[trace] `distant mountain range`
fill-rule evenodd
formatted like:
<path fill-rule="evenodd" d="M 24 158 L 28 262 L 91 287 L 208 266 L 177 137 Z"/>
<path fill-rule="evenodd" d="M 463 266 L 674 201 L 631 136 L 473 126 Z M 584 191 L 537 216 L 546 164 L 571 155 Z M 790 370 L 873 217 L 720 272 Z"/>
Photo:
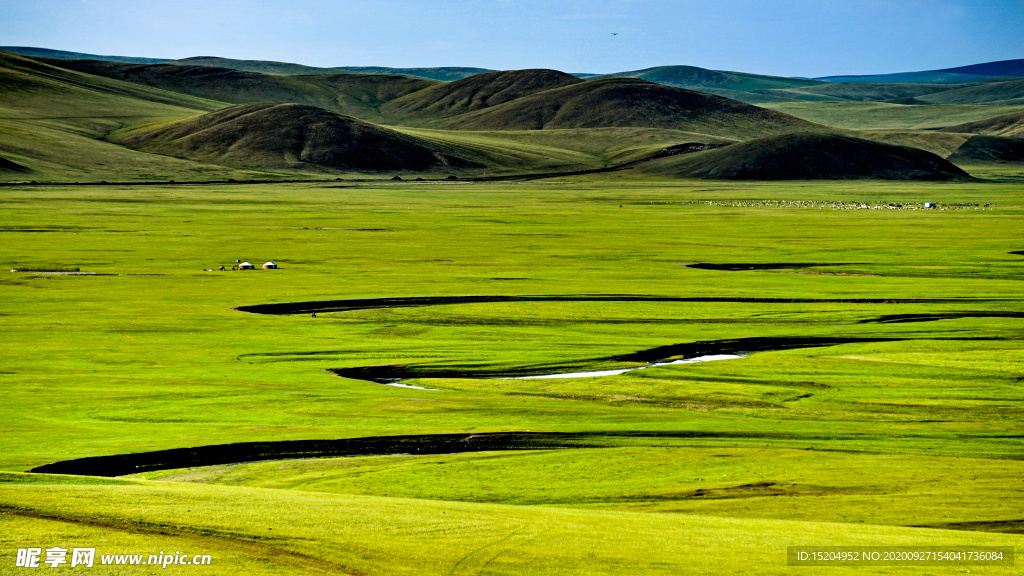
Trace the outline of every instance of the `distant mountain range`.
<path fill-rule="evenodd" d="M 32 56 L 67 59 L 87 59 L 109 61 L 113 62 L 142 63 L 146 64 L 167 62 L 171 60 L 169 59 L 99 55 L 34 47 L 2 46 L 0 51 Z"/>
<path fill-rule="evenodd" d="M 1000 80 L 1009 77 L 1024 77 L 1024 58 L 935 70 L 873 75 L 842 75 L 818 77 L 812 79 L 771 76 L 737 72 L 712 70 L 686 65 L 664 66 L 606 74 L 574 73 L 579 78 L 625 77 L 643 79 L 666 85 L 692 89 L 698 87 L 709 89 L 703 91 L 733 98 L 739 93 L 751 93 L 758 90 L 774 90 L 810 86 L 824 82 L 833 83 L 859 82 L 870 83 L 965 83 Z M 398 74 L 443 81 L 452 81 L 496 70 L 471 67 L 432 67 L 402 68 L 367 66 L 316 67 L 282 62 L 255 60 L 241 60 L 207 56 L 172 59 L 100 55 L 35 47 L 0 46 L 0 51 L 32 56 L 66 59 L 82 59 L 141 64 L 166 63 L 207 66 L 281 75 L 324 74 L 345 71 L 368 74 Z M 756 103 L 777 101 L 779 96 L 765 93 Z"/>
<path fill-rule="evenodd" d="M 816 79 L 831 82 L 889 82 L 912 83 L 952 83 L 975 82 L 989 78 L 1008 77 L 1024 77 L 1024 59 L 1016 59 L 935 70 L 875 75 L 835 76 L 820 77 Z"/>

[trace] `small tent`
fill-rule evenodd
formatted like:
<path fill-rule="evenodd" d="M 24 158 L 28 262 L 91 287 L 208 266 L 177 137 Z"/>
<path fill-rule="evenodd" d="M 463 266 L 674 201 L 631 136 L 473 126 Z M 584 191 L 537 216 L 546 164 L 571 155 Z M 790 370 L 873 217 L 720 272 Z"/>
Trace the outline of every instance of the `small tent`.
<path fill-rule="evenodd" d="M 264 263 L 262 267 L 264 269 L 277 269 L 278 267 L 274 262 L 268 261 L 268 262 Z"/>

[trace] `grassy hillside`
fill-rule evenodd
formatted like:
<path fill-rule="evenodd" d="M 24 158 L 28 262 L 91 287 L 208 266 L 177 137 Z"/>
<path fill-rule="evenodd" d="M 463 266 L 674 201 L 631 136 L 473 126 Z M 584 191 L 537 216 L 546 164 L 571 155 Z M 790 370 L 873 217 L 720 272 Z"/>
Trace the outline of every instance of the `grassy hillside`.
<path fill-rule="evenodd" d="M 766 90 L 761 93 L 799 100 L 816 101 L 828 100 L 843 101 L 878 101 L 913 98 L 952 89 L 950 84 L 902 83 L 860 82 L 849 82 L 845 83 L 825 83 L 812 86 L 793 88 Z M 955 88 L 961 85 L 951 85 Z"/>
<path fill-rule="evenodd" d="M 988 83 L 974 86 L 968 86 L 952 90 L 919 96 L 919 99 L 929 103 L 946 104 L 974 104 L 997 105 L 1019 105 L 1024 104 L 1024 78 L 1012 81 Z"/>
<path fill-rule="evenodd" d="M 339 70 L 332 68 L 324 68 L 291 63 L 259 60 L 244 60 L 207 56 L 199 56 L 167 61 L 165 63 L 190 66 L 205 66 L 246 71 L 267 74 L 290 75 L 312 75 L 337 74 Z"/>
<path fill-rule="evenodd" d="M 756 104 L 786 102 L 794 101 L 793 97 L 774 94 L 770 91 L 760 92 L 748 92 L 736 90 L 714 88 L 708 87 L 694 87 L 690 89 L 697 91 L 715 95 L 750 104 Z M 818 99 L 811 96 L 807 96 L 800 99 Z"/>
<path fill-rule="evenodd" d="M 634 79 L 609 78 L 588 81 L 538 93 L 509 102 L 447 120 L 443 124 L 446 128 L 466 130 L 527 130 L 612 127 L 668 128 L 728 137 L 738 137 L 823 128 L 784 114 L 780 114 L 743 103 L 715 96 Z"/>
<path fill-rule="evenodd" d="M 94 127 L 90 131 L 72 123 L 35 120 L 29 121 L 0 120 L 0 154 L 22 165 L 31 171 L 0 171 L 0 181 L 80 182 L 161 181 L 176 180 L 180 181 L 281 178 L 280 171 L 234 169 L 223 166 L 185 160 L 137 151 L 103 140 L 106 135 L 122 128 L 126 124 L 120 121 L 85 118 L 83 122 Z M 132 119 L 131 125 L 168 119 L 140 117 Z"/>
<path fill-rule="evenodd" d="M 539 92 L 582 82 L 571 75 L 552 70 L 536 69 L 485 73 L 444 84 L 439 84 L 387 103 L 382 110 L 394 121 L 399 123 L 424 122 L 457 115 L 497 105 Z"/>
<path fill-rule="evenodd" d="M 408 134 L 477 154 L 474 158 L 492 167 L 506 167 L 514 171 L 541 171 L 598 168 L 647 156 L 670 146 L 691 142 L 710 143 L 727 143 L 735 140 L 680 130 L 646 128 L 599 128 L 513 131 L 456 131 L 400 127 L 396 129 Z"/>
<path fill-rule="evenodd" d="M 969 135 L 930 131 L 861 131 L 852 133 L 859 137 L 870 140 L 895 145 L 912 147 L 931 152 L 946 159 L 969 139 Z"/>
<path fill-rule="evenodd" d="M 490 69 L 458 67 L 415 68 L 396 68 L 367 66 L 341 67 L 318 67 L 292 63 L 257 60 L 244 60 L 207 56 L 201 56 L 167 61 L 168 63 L 184 65 L 201 65 L 269 74 L 292 75 L 318 75 L 343 73 L 362 74 L 373 74 L 393 76 L 399 75 L 446 82 L 474 75 L 494 71 Z"/>
<path fill-rule="evenodd" d="M 222 103 L 163 89 L 114 80 L 63 68 L 40 60 L 8 53 L 0 53 L 0 112 L 4 119 L 52 119 L 60 117 L 124 117 L 213 110 L 222 107 Z M 134 66 L 118 64 L 109 63 L 113 66 Z M 51 60 L 60 63 L 65 61 Z"/>
<path fill-rule="evenodd" d="M 76 60 L 51 60 L 52 64 L 95 75 L 235 104 L 276 101 L 310 105 L 365 119 L 380 119 L 379 106 L 388 101 L 432 85 L 432 81 L 399 76 L 341 73 L 322 75 L 278 75 L 204 66 L 166 64 L 138 65 Z"/>
<path fill-rule="evenodd" d="M 814 122 L 844 129 L 861 130 L 932 130 L 970 122 L 979 121 L 1014 112 L 1024 111 L 1024 105 L 1004 106 L 948 105 L 944 104 L 922 105 L 906 105 L 881 102 L 786 102 L 762 104 L 762 107 L 782 112 Z"/>
<path fill-rule="evenodd" d="M 373 74 L 400 74 L 448 82 L 479 74 L 496 71 L 484 68 L 462 67 L 439 67 L 417 68 L 399 68 L 364 66 L 342 66 L 335 69 L 351 72 Z"/>
<path fill-rule="evenodd" d="M 915 148 L 883 144 L 848 136 L 800 134 L 762 138 L 701 152 L 654 161 L 639 168 L 641 172 L 687 178 L 702 178 L 732 180 L 803 180 L 832 179 L 947 180 L 967 177 L 966 173 L 937 155 Z"/>
<path fill-rule="evenodd" d="M 445 156 L 425 142 L 382 127 L 318 108 L 294 104 L 260 103 L 235 106 L 201 116 L 115 134 L 113 140 L 137 150 L 213 163 L 256 168 L 318 169 L 370 171 L 397 170 L 419 171 L 447 166 L 464 167 L 474 165 L 458 157 Z"/>
<path fill-rule="evenodd" d="M 955 162 L 985 162 L 1008 163 L 1024 163 L 1024 138 L 1017 138 L 983 135 L 973 135 L 951 155 L 948 159 Z"/>
<path fill-rule="evenodd" d="M 903 146 L 908 146 L 931 152 L 950 161 L 971 173 L 980 165 L 993 164 L 1018 164 L 1024 162 L 1024 150 L 1021 146 L 1022 138 L 968 134 L 956 132 L 920 131 L 905 132 L 895 131 L 865 131 L 854 133 L 860 137 L 874 141 Z"/>
<path fill-rule="evenodd" d="M 11 54 L 0 54 L 0 141 L 0 155 L 25 170 L 3 170 L 0 174 L 2 180 L 111 180 L 223 179 L 229 177 L 252 177 L 252 173 L 137 152 L 103 141 L 108 134 L 121 129 L 147 123 L 173 121 L 223 107 L 222 103 L 159 89 L 63 69 L 33 59 Z"/>
<path fill-rule="evenodd" d="M 945 132 L 964 133 L 976 133 L 999 136 L 1024 136 L 1024 111 L 976 121 L 951 126 L 941 129 Z"/>
<path fill-rule="evenodd" d="M 693 89 L 702 88 L 714 88 L 750 92 L 760 90 L 810 86 L 821 84 L 823 82 L 807 79 L 769 76 L 737 72 L 719 71 L 690 66 L 661 66 L 646 69 L 594 76 L 588 79 L 615 77 L 622 78 L 636 78 L 676 87 Z"/>
<path fill-rule="evenodd" d="M 661 84 L 703 92 L 754 104 L 787 101 L 792 98 L 788 96 L 769 93 L 774 89 L 796 88 L 821 84 L 819 81 L 805 79 L 768 76 L 745 73 L 712 70 L 690 66 L 661 66 L 647 69 L 600 75 L 587 75 L 585 79 L 610 78 L 614 77 L 641 79 Z"/>

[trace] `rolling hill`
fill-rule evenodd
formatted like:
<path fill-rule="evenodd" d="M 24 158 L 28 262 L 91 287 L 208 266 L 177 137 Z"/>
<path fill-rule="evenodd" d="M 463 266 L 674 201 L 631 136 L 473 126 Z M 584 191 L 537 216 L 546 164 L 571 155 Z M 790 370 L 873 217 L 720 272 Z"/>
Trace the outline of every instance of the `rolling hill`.
<path fill-rule="evenodd" d="M 553 70 L 537 69 L 482 73 L 445 84 L 438 84 L 384 104 L 383 109 L 390 118 L 402 120 L 435 120 L 479 110 L 508 102 L 536 93 L 578 83 L 583 81 L 566 73 Z"/>
<path fill-rule="evenodd" d="M 969 138 L 952 154 L 946 158 L 953 162 L 966 163 L 1009 163 L 1016 164 L 1024 162 L 1024 138 L 1014 138 L 985 135 L 974 135 Z"/>
<path fill-rule="evenodd" d="M 464 130 L 532 130 L 607 127 L 635 127 L 679 129 L 719 136 L 736 136 L 744 138 L 785 132 L 821 130 L 825 128 L 791 116 L 721 97 L 636 79 L 606 78 L 577 83 L 537 93 L 508 102 L 452 118 L 442 123 L 445 128 Z"/>
<path fill-rule="evenodd" d="M 913 105 L 884 102 L 831 101 L 827 102 L 796 102 L 766 103 L 763 107 L 793 115 L 811 121 L 841 129 L 860 130 L 933 130 L 970 122 L 986 120 L 1000 115 L 1024 111 L 1024 106 L 930 104 Z"/>
<path fill-rule="evenodd" d="M 399 74 L 448 82 L 479 74 L 496 71 L 491 69 L 468 67 L 443 67 L 409 68 L 398 68 L 367 66 L 342 66 L 335 69 L 355 73 L 378 74 Z"/>
<path fill-rule="evenodd" d="M 129 63 L 158 63 L 170 61 L 167 59 L 138 57 L 116 56 L 100 55 L 43 48 L 33 47 L 9 46 L 0 46 L 0 52 L 5 52 L 19 54 L 27 56 L 34 56 L 50 58 L 69 59 L 85 59 Z"/>
<path fill-rule="evenodd" d="M 38 59 L 0 52 L 0 110 L 6 118 L 98 117 L 147 115 L 160 112 L 180 115 L 186 110 L 211 111 L 224 105 L 217 102 L 163 89 L 105 78 L 63 68 Z M 109 64 L 113 66 L 136 66 L 131 64 Z M 168 110 L 169 106 L 180 110 Z"/>
<path fill-rule="evenodd" d="M 207 56 L 199 56 L 167 61 L 167 64 L 190 66 L 207 66 L 217 68 L 230 69 L 267 74 L 291 75 L 337 74 L 339 70 L 331 68 L 316 67 L 299 64 L 273 61 L 255 60 L 244 60 Z"/>
<path fill-rule="evenodd" d="M 1015 164 L 1024 162 L 1024 138 L 965 133 L 943 130 L 945 131 L 918 131 L 914 132 L 884 131 L 860 132 L 859 137 L 882 143 L 912 147 L 931 152 L 961 166 L 981 164 Z"/>
<path fill-rule="evenodd" d="M 753 104 L 786 101 L 790 96 L 770 94 L 771 90 L 814 86 L 823 83 L 815 80 L 761 75 L 738 72 L 713 70 L 692 66 L 675 65 L 654 67 L 640 70 L 621 72 L 610 74 L 580 76 L 587 79 L 612 78 L 634 78 L 680 88 L 684 88 L 717 95 Z"/>
<path fill-rule="evenodd" d="M 876 130 L 863 136 L 878 143 L 917 147 L 962 164 L 1021 163 L 1021 105 L 1008 106 L 1024 95 L 1024 80 L 964 83 L 830 83 L 674 66 L 626 72 L 635 78 L 599 77 L 588 81 L 556 70 L 491 71 L 445 82 L 388 74 L 342 72 L 285 63 L 201 57 L 157 64 L 33 57 L 0 52 L 0 156 L 0 170 L 8 181 L 32 170 L 36 178 L 70 180 L 98 178 L 184 179 L 243 174 L 357 170 L 366 171 L 485 167 L 492 172 L 597 168 L 638 158 L 679 142 L 732 142 L 790 133 L 839 133 L 844 130 Z M 718 96 L 712 92 L 767 102 L 761 107 Z M 894 173 L 892 167 L 878 162 L 880 174 Z M 792 149 L 794 143 L 781 139 L 774 144 Z M 667 83 L 694 86 L 697 90 L 674 87 Z"/>
<path fill-rule="evenodd" d="M 201 56 L 167 61 L 165 63 L 183 65 L 198 65 L 270 74 L 291 75 L 336 74 L 341 73 L 360 74 L 397 75 L 448 82 L 478 74 L 495 71 L 491 69 L 463 67 L 401 68 L 366 66 L 317 67 L 294 63 L 258 60 L 245 60 L 208 56 Z"/>
<path fill-rule="evenodd" d="M 764 90 L 759 93 L 800 100 L 814 101 L 819 100 L 850 101 L 882 101 L 912 98 L 950 90 L 962 85 L 916 83 L 876 82 L 845 82 L 843 83 L 826 83 L 802 87 Z M 974 84 L 969 84 L 965 86 L 974 86 Z"/>
<path fill-rule="evenodd" d="M 371 171 L 394 170 L 420 171 L 447 166 L 466 167 L 474 164 L 460 158 L 445 156 L 420 139 L 333 112 L 305 105 L 274 103 L 257 103 L 235 106 L 200 116 L 119 134 L 113 139 L 118 143 L 147 152 L 232 166 Z"/>
<path fill-rule="evenodd" d="M 1024 104 L 1024 78 L 1009 81 L 985 83 L 978 85 L 967 86 L 940 92 L 918 96 L 917 98 L 925 102 L 939 104 L 970 104 L 993 105 L 1019 105 Z"/>
<path fill-rule="evenodd" d="M 710 150 L 651 162 L 638 168 L 641 172 L 678 177 L 735 180 L 806 180 L 839 179 L 937 180 L 946 180 L 969 177 L 965 172 L 935 154 L 914 148 L 884 144 L 847 136 L 806 134 L 788 134 L 757 139 Z"/>
<path fill-rule="evenodd" d="M 821 81 L 808 79 L 771 76 L 738 72 L 713 70 L 692 66 L 675 65 L 654 67 L 640 70 L 590 76 L 586 79 L 594 79 L 615 77 L 620 78 L 636 78 L 670 86 L 693 89 L 700 88 L 715 88 L 751 92 L 759 90 L 792 88 L 819 85 Z"/>
<path fill-rule="evenodd" d="M 379 105 L 393 99 L 433 85 L 433 81 L 394 75 L 339 73 L 323 75 L 280 75 L 206 66 L 171 64 L 138 65 L 86 60 L 46 60 L 47 64 L 90 74 L 200 97 L 232 104 L 279 101 L 310 105 L 369 120 L 379 119 Z"/>
<path fill-rule="evenodd" d="M 186 65 L 198 65 L 272 74 L 290 75 L 303 74 L 328 74 L 342 72 L 369 74 L 404 75 L 443 81 L 451 81 L 482 73 L 495 71 L 490 69 L 467 67 L 442 67 L 396 68 L 373 66 L 363 66 L 317 67 L 294 63 L 258 60 L 244 60 L 211 56 L 200 56 L 176 59 L 100 55 L 94 54 L 35 47 L 7 46 L 0 46 L 0 52 L 7 52 L 30 56 L 49 58 L 81 60 L 94 60 L 125 63 L 150 64 L 163 63 Z"/>
<path fill-rule="evenodd" d="M 160 89 L 60 68 L 33 58 L 0 52 L 0 154 L 7 160 L 31 170 L 33 179 L 44 181 L 113 180 L 139 180 L 252 178 L 257 174 L 139 152 L 105 141 L 105 137 L 112 132 L 141 124 L 172 121 L 223 108 L 227 104 Z M 23 179 L 21 171 L 5 170 L 0 175 L 4 180 Z"/>
<path fill-rule="evenodd" d="M 872 75 L 856 75 L 819 77 L 815 79 L 830 82 L 922 82 L 931 83 L 954 82 L 972 82 L 1001 77 L 1024 77 L 1024 59 L 1015 59 L 934 70 Z"/>
<path fill-rule="evenodd" d="M 1024 136 L 1024 112 L 1016 112 L 983 120 L 955 125 L 940 129 L 944 132 L 972 133 L 1001 136 Z"/>

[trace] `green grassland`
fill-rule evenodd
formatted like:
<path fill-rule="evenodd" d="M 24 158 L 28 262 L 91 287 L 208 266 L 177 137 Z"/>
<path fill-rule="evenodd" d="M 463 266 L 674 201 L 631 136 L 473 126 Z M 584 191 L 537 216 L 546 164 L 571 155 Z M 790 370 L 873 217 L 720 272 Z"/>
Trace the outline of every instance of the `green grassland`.
<path fill-rule="evenodd" d="M 171 568 L 182 574 L 782 574 L 788 545 L 1022 546 L 1024 511 L 1024 321 L 1020 139 L 982 134 L 1007 128 L 1024 106 L 801 101 L 753 106 L 631 79 L 578 82 L 553 71 L 500 73 L 441 86 L 421 79 L 361 74 L 271 75 L 204 66 L 70 62 L 0 54 L 0 334 L 5 401 L 0 430 L 0 573 L 14 573 L 14 549 L 35 546 L 97 546 L 99 554 L 211 553 L 213 566 Z M 568 174 L 645 158 L 677 143 L 738 143 L 792 130 L 862 138 L 932 151 L 979 177 L 945 182 L 689 180 L 657 174 L 657 167 L 730 150 L 722 148 L 601 174 Z M 39 465 L 78 458 L 233 443 L 507 431 L 571 433 L 541 449 L 246 462 L 104 478 L 28 473 Z M 438 166 L 422 171 L 335 169 L 294 161 L 349 125 L 421 147 Z M 645 367 L 633 354 L 659 346 L 816 339 L 829 345 L 753 349 L 727 361 Z M 474 295 L 530 298 L 272 315 L 239 311 L 241 306 L 338 299 Z M 822 97 L 928 96 L 929 87 L 839 85 L 718 72 L 722 90 L 817 90 Z M 282 115 L 249 118 L 241 128 L 213 122 L 239 111 L 229 105 L 271 99 L 292 104 L 249 106 L 309 116 L 286 127 L 302 137 L 283 139 Z M 338 375 L 330 370 L 383 367 L 413 373 L 405 389 Z M 564 171 L 567 176 L 537 181 L 408 181 L 413 177 L 508 175 Z M 594 378 L 508 379 L 498 375 L 644 367 L 624 374 Z M 119 145 L 147 134 L 182 140 L 218 131 L 223 136 L 145 151 Z M 1019 574 L 1019 566 L 913 567 L 915 574 Z M 810 573 L 903 574 L 907 566 L 800 568 Z M 405 102 L 411 125 L 376 126 L 336 114 L 393 122 Z M 279 270 L 230 271 L 237 260 L 277 262 Z M 154 566 L 97 566 L 96 573 L 139 574 Z M 225 181 L 313 177 L 317 182 L 234 184 Z M 979 135 L 932 130 L 979 121 Z M 655 69 L 668 78 L 712 71 Z"/>
<path fill-rule="evenodd" d="M 659 447 L 475 453 L 437 456 L 381 456 L 274 461 L 138 474 L 140 479 L 439 500 L 695 514 L 717 516 L 914 526 L 987 528 L 987 523 L 979 518 L 1012 518 L 1018 513 L 1024 487 L 1019 482 L 1024 466 L 1020 461 L 856 454 L 805 450 L 689 447 L 685 449 Z M 990 526 L 1003 532 L 1014 526 Z"/>
<path fill-rule="evenodd" d="M 34 544 L 40 536 L 87 540 L 101 552 L 154 554 L 166 550 L 213 555 L 211 566 L 171 568 L 182 573 L 209 574 L 253 573 L 404 574 L 677 574 L 681 569 L 698 574 L 788 574 L 784 548 L 794 540 L 804 545 L 827 545 L 837 541 L 857 545 L 983 545 L 1020 546 L 1020 535 L 842 524 L 512 506 L 227 487 L 142 483 L 132 486 L 56 486 L 40 484 L 16 486 L 0 485 L 0 498 L 21 497 L 32 503 L 31 510 L 12 509 L 1 518 L 6 549 Z M 893 574 L 893 569 L 856 567 L 838 568 L 839 573 Z M 1015 574 L 1014 566 L 969 568 L 989 574 Z M 949 567 L 916 568 L 921 574 L 948 574 Z"/>
<path fill-rule="evenodd" d="M 1017 181 L 930 183 L 834 182 L 733 183 L 644 179 L 626 172 L 535 183 L 337 183 L 277 185 L 75 186 L 6 187 L 0 200 L 5 257 L 0 278 L 6 408 L 0 427 L 0 516 L 6 556 L 19 546 L 91 543 L 109 551 L 154 554 L 167 549 L 213 554 L 215 565 L 182 573 L 505 573 L 784 573 L 786 545 L 1021 545 L 1022 472 L 1020 255 L 1023 212 Z M 233 442 L 504 430 L 608 433 L 602 442 L 544 450 L 282 461 L 143 474 L 140 479 L 83 479 L 22 473 L 34 466 L 71 458 Z M 472 371 L 542 365 L 582 368 L 636 365 L 607 358 L 668 344 L 754 337 L 877 338 L 881 341 L 754 353 L 742 359 L 651 368 L 605 378 L 514 380 L 473 378 Z M 339 298 L 470 294 L 797 298 L 821 302 L 496 302 L 274 316 L 237 312 L 241 305 Z M 389 364 L 465 368 L 467 378 L 421 378 L 409 382 L 432 390 L 402 389 L 333 375 L 326 369 Z M 237 259 L 278 262 L 279 271 L 207 272 Z M 686 267 L 698 263 L 789 263 L 779 269 L 713 270 Z M 889 209 L 927 201 L 940 202 L 940 210 Z M 901 567 L 857 568 L 857 573 L 900 573 Z M 972 572 L 1014 573 L 1015 567 L 971 567 Z M 932 299 L 867 303 L 840 299 Z M 73 267 L 94 275 L 45 273 Z"/>

